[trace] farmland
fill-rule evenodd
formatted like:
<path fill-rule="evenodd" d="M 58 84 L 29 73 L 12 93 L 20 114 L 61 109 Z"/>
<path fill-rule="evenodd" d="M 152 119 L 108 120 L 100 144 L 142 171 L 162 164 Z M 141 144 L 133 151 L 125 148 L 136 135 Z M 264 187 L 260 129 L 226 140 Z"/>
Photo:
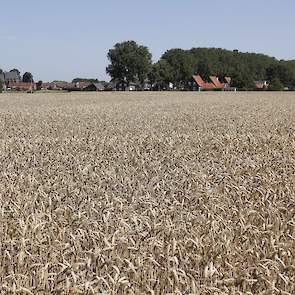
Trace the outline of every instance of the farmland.
<path fill-rule="evenodd" d="M 137 93 L 60 94 L 0 94 L 0 294 L 248 294 L 295 294 L 295 96 L 291 93 L 164 93 Z"/>

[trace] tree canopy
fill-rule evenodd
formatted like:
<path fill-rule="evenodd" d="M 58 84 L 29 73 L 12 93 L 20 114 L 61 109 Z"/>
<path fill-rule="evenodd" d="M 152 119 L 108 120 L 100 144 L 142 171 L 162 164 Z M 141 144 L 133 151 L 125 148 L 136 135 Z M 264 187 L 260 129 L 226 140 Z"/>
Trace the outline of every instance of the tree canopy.
<path fill-rule="evenodd" d="M 280 91 L 284 90 L 284 86 L 282 82 L 281 82 L 277 77 L 273 79 L 270 84 L 268 90 L 273 91 Z"/>
<path fill-rule="evenodd" d="M 191 77 L 194 72 L 194 67 L 195 69 L 193 56 L 191 53 L 181 49 L 171 49 L 164 53 L 164 54 L 161 59 L 167 61 L 170 66 L 172 71 L 171 73 L 172 79 L 171 83 L 172 82 L 176 85 L 180 86 L 184 83 L 191 79 Z"/>
<path fill-rule="evenodd" d="M 278 60 L 275 58 L 263 54 L 251 53 L 244 53 L 237 50 L 232 51 L 219 48 L 194 48 L 187 50 L 177 48 L 168 50 L 161 56 L 160 60 L 152 64 L 151 61 L 151 55 L 147 47 L 139 45 L 133 41 L 127 41 L 122 43 L 118 43 L 109 51 L 108 56 L 110 63 L 106 70 L 111 77 L 117 79 L 122 80 L 128 83 L 138 81 L 142 82 L 148 77 L 155 89 L 167 89 L 167 86 L 171 81 L 177 89 L 185 89 L 191 79 L 192 75 L 198 73 L 206 80 L 211 75 L 216 75 L 220 77 L 231 76 L 233 85 L 241 89 L 255 89 L 255 81 L 267 80 L 268 81 L 279 80 L 282 84 L 295 87 L 295 61 Z"/>
<path fill-rule="evenodd" d="M 232 51 L 219 48 L 193 48 L 189 50 L 177 49 L 172 49 L 165 52 L 162 56 L 160 62 L 164 60 L 169 64 L 171 73 L 165 73 L 165 77 L 170 76 L 173 83 L 178 86 L 190 80 L 191 76 L 196 73 L 200 74 L 205 80 L 211 75 L 216 75 L 221 77 L 230 76 L 233 78 L 233 85 L 241 89 L 254 89 L 254 81 L 265 80 L 271 81 L 276 78 L 285 85 L 295 85 L 295 61 L 281 61 L 263 54 L 249 53 L 243 53 L 236 50 Z M 163 77 L 158 77 L 159 82 L 163 80 Z"/>
<path fill-rule="evenodd" d="M 23 76 L 23 82 L 30 83 L 28 82 L 33 82 L 34 80 L 33 79 L 33 75 L 29 72 L 25 72 Z"/>
<path fill-rule="evenodd" d="M 10 72 L 15 72 L 19 75 L 20 75 L 20 71 L 18 69 L 14 68 L 15 69 L 10 70 Z"/>
<path fill-rule="evenodd" d="M 131 82 L 139 81 L 141 84 L 146 79 L 151 68 L 152 62 L 152 56 L 147 47 L 138 44 L 134 41 L 128 41 L 124 42 L 115 44 L 114 48 L 110 49 L 108 53 L 108 58 L 110 63 L 106 69 L 106 71 L 113 79 L 117 79 L 125 81 L 128 85 Z"/>
<path fill-rule="evenodd" d="M 72 83 L 87 82 L 91 83 L 95 83 L 104 82 L 102 81 L 97 80 L 99 79 L 94 78 L 74 78 L 72 81 Z"/>
<path fill-rule="evenodd" d="M 14 68 L 15 69 L 10 70 L 10 72 L 16 72 L 19 79 L 20 81 L 21 79 L 21 73 L 18 69 Z"/>
<path fill-rule="evenodd" d="M 43 81 L 41 80 L 39 80 L 36 84 L 37 90 L 41 90 L 42 88 Z"/>
<path fill-rule="evenodd" d="M 173 74 L 172 76 L 173 71 L 171 65 L 165 60 L 163 59 L 159 61 L 155 63 L 154 63 L 149 74 L 148 75 L 149 80 L 156 90 L 167 89 L 170 82 L 173 81 Z"/>

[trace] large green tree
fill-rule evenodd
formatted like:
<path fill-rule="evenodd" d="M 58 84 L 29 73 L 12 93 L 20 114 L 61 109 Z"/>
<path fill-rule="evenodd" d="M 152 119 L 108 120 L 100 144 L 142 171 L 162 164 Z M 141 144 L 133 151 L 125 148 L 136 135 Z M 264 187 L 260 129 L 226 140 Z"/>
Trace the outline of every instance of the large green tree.
<path fill-rule="evenodd" d="M 26 72 L 25 74 L 24 72 L 23 79 L 22 78 L 23 82 L 30 83 L 28 82 L 33 82 L 34 80 L 33 81 L 33 76 L 30 72 Z"/>
<path fill-rule="evenodd" d="M 173 81 L 172 82 L 178 87 L 179 87 L 183 86 L 186 82 L 190 80 L 193 73 L 194 73 L 195 63 L 193 57 L 190 52 L 180 49 L 173 49 L 166 51 L 162 57 L 162 59 L 168 62 L 172 69 L 172 77 Z"/>
<path fill-rule="evenodd" d="M 295 61 L 276 60 L 278 59 L 263 54 L 249 53 L 244 53 L 237 50 L 232 51 L 219 48 L 193 48 L 189 50 L 177 49 L 172 49 L 167 51 L 162 55 L 161 59 L 152 66 L 151 71 L 147 71 L 150 66 L 149 50 L 142 50 L 138 50 L 138 45 L 133 41 L 129 41 L 117 44 L 110 51 L 108 56 L 111 62 L 106 71 L 114 78 L 117 78 L 128 82 L 136 80 L 143 80 L 148 72 L 149 79 L 157 89 L 165 89 L 167 83 L 171 82 L 179 89 L 185 88 L 194 73 L 200 73 L 206 81 L 210 75 L 216 75 L 220 77 L 229 76 L 233 78 L 233 84 L 240 89 L 251 89 L 255 88 L 254 81 L 263 80 L 272 81 L 277 78 L 285 86 L 295 87 Z M 143 51 L 146 54 L 137 54 Z"/>
<path fill-rule="evenodd" d="M 169 83 L 173 81 L 173 69 L 171 65 L 165 60 L 162 59 L 153 65 L 149 74 L 148 73 L 148 77 L 155 90 L 163 90 L 168 89 L 168 87 Z"/>
<path fill-rule="evenodd" d="M 255 85 L 253 76 L 248 72 L 237 72 L 232 75 L 232 86 L 236 87 L 241 90 L 254 90 L 256 86 Z"/>
<path fill-rule="evenodd" d="M 139 45 L 134 41 L 125 41 L 127 42 L 117 43 L 108 53 L 108 58 L 110 63 L 106 69 L 106 72 L 114 79 L 124 80 L 128 85 L 132 82 L 138 81 L 143 84 L 149 73 L 151 68 L 152 62 L 152 56 L 149 50 L 146 46 Z"/>
<path fill-rule="evenodd" d="M 288 67 L 288 65 L 281 62 L 280 63 L 276 63 L 267 68 L 266 71 L 267 79 L 271 81 L 276 80 L 274 79 L 279 80 L 284 84 L 288 84 L 291 83 L 294 77 L 293 76 L 292 69 Z"/>
<path fill-rule="evenodd" d="M 36 84 L 37 90 L 41 90 L 42 88 L 43 81 L 39 80 Z"/>
<path fill-rule="evenodd" d="M 276 78 L 274 78 L 271 82 L 268 88 L 268 90 L 273 91 L 282 91 L 284 90 L 284 86 L 282 82 L 281 83 L 280 79 Z"/>
<path fill-rule="evenodd" d="M 102 81 L 97 80 L 99 79 L 93 78 L 74 78 L 72 81 L 72 83 L 84 82 L 93 83 L 104 82 Z"/>
<path fill-rule="evenodd" d="M 164 53 L 161 60 L 166 60 L 171 66 L 173 70 L 173 82 L 178 86 L 184 85 L 184 81 L 189 81 L 193 73 L 200 73 L 206 81 L 210 75 L 216 75 L 220 77 L 229 76 L 233 78 L 234 83 L 238 88 L 245 89 L 253 89 L 254 81 L 261 80 L 267 80 L 271 81 L 275 78 L 277 78 L 285 85 L 295 86 L 295 61 L 290 61 L 278 60 L 274 58 L 263 54 L 249 53 L 244 53 L 237 50 L 232 51 L 219 48 L 193 48 L 189 50 L 175 49 L 168 50 Z"/>
<path fill-rule="evenodd" d="M 20 81 L 21 79 L 21 74 L 19 70 L 15 68 L 9 71 L 12 72 L 16 72 L 19 79 Z"/>

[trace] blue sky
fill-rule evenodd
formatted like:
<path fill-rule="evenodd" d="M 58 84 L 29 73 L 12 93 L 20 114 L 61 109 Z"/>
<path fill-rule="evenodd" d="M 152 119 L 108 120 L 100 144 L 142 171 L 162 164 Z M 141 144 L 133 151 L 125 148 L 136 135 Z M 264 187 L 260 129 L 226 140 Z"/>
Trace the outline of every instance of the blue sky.
<path fill-rule="evenodd" d="M 151 0 L 147 1 L 133 0 L 120 1 L 116 0 L 101 1 L 87 0 L 80 1 L 74 0 L 52 0 L 48 1 L 32 0 L 25 0 L 1 1 L 0 19 L 0 40 L 1 44 L 0 53 L 0 68 L 7 70 L 16 67 L 23 71 L 31 71 L 34 75 L 35 80 L 49 81 L 54 79 L 65 80 L 70 80 L 75 77 L 93 77 L 101 79 L 108 79 L 104 69 L 108 62 L 106 57 L 108 50 L 117 42 L 127 40 L 134 40 L 149 47 L 156 61 L 166 49 L 175 48 L 208 47 L 218 47 L 245 51 L 265 53 L 280 59 L 295 59 L 295 29 L 294 25 L 295 1 L 291 0 L 278 1 L 272 0 L 245 1 L 241 0 L 200 1 L 196 0 Z"/>

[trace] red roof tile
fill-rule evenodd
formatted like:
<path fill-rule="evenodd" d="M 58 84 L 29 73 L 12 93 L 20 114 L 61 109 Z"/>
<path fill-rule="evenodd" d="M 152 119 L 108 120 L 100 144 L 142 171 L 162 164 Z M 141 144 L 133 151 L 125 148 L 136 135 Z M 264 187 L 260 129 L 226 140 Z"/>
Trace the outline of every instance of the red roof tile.
<path fill-rule="evenodd" d="M 193 79 L 199 87 L 203 87 L 205 84 L 205 83 L 201 76 L 199 75 L 193 75 L 192 77 Z"/>
<path fill-rule="evenodd" d="M 226 86 L 224 84 L 220 82 L 218 77 L 214 76 L 211 76 L 209 77 L 212 82 L 216 88 L 221 89 L 222 89 Z"/>
<path fill-rule="evenodd" d="M 204 81 L 200 75 L 193 75 L 192 79 L 196 82 L 197 86 L 201 88 L 206 90 L 213 89 L 215 88 L 214 84 L 210 83 Z"/>

